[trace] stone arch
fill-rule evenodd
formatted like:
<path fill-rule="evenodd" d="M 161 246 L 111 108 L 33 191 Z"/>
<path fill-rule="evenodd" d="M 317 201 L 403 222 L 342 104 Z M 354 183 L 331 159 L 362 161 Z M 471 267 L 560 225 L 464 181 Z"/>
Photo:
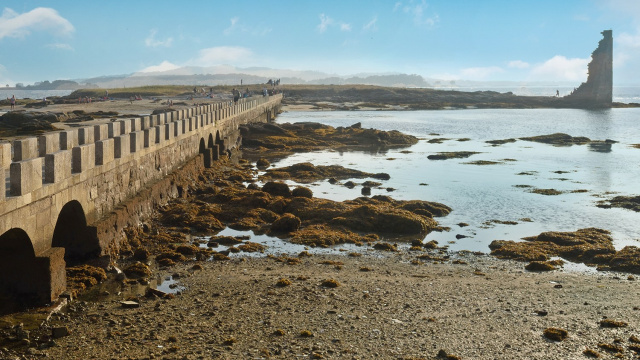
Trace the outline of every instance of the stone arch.
<path fill-rule="evenodd" d="M 76 200 L 72 200 L 63 206 L 58 216 L 52 239 L 52 247 L 60 247 L 65 248 L 65 261 L 68 263 L 76 263 L 100 255 L 100 247 L 96 228 L 88 226 L 82 205 Z"/>
<path fill-rule="evenodd" d="M 205 153 L 207 147 L 205 146 L 205 142 L 204 138 L 201 138 L 199 144 L 199 153 L 201 154 Z"/>
<path fill-rule="evenodd" d="M 39 303 L 42 288 L 46 288 L 46 281 L 49 277 L 48 270 L 36 257 L 30 237 L 23 229 L 17 228 L 12 228 L 0 236 L 0 303 L 5 303 L 9 305 L 7 309 L 3 305 L 0 310 L 10 312 L 18 310 L 22 307 L 20 303 L 24 305 L 30 305 Z"/>

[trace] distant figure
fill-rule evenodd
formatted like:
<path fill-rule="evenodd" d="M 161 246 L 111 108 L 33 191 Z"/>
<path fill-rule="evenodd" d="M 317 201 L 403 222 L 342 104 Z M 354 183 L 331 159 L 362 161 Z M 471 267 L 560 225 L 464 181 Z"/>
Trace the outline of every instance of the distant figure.
<path fill-rule="evenodd" d="M 559 97 L 559 90 L 556 90 L 556 97 Z"/>
<path fill-rule="evenodd" d="M 15 96 L 16 95 L 12 95 L 12 97 L 10 99 L 10 104 L 11 110 L 14 110 L 16 101 Z"/>

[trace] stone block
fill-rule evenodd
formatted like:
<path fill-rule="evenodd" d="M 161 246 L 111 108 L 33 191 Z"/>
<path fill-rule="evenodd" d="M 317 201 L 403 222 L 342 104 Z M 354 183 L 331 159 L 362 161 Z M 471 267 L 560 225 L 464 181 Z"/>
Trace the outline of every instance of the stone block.
<path fill-rule="evenodd" d="M 130 151 L 131 153 L 135 153 L 142 149 L 144 145 L 144 132 L 142 131 L 135 131 L 137 132 L 132 132 L 128 135 L 130 135 Z"/>
<path fill-rule="evenodd" d="M 148 128 L 144 130 L 143 129 L 144 135 L 144 148 L 148 148 L 153 146 L 156 142 L 156 131 L 157 127 L 151 127 L 153 128 Z"/>
<path fill-rule="evenodd" d="M 213 163 L 214 161 L 213 156 L 213 152 L 214 150 L 210 148 L 206 148 L 203 154 L 204 167 L 207 168 L 209 168 L 213 167 Z"/>
<path fill-rule="evenodd" d="M 97 124 L 99 125 L 94 125 L 94 142 L 95 142 L 109 138 L 108 124 Z"/>
<path fill-rule="evenodd" d="M 64 259 L 65 249 L 61 247 L 53 247 L 40 254 L 36 259 L 36 261 L 44 271 L 43 274 L 49 276 L 43 276 L 43 281 L 47 282 L 47 286 L 43 287 L 43 294 L 39 296 L 44 303 L 50 303 L 58 299 L 58 297 L 66 290 L 66 263 Z"/>
<path fill-rule="evenodd" d="M 119 159 L 125 157 L 129 155 L 130 147 L 130 136 L 127 134 L 125 134 L 114 138 L 114 158 Z"/>
<path fill-rule="evenodd" d="M 160 123 L 165 123 L 169 122 L 167 120 L 166 113 L 162 113 L 158 114 L 158 116 Z"/>
<path fill-rule="evenodd" d="M 128 126 L 130 130 L 129 132 L 139 131 L 138 130 L 139 124 L 137 123 L 137 119 L 134 118 L 130 119 L 122 120 L 128 123 Z"/>
<path fill-rule="evenodd" d="M 121 129 L 119 124 L 115 122 L 112 122 L 107 124 L 108 126 L 108 137 L 110 138 L 114 138 L 119 136 L 123 133 L 121 133 Z"/>
<path fill-rule="evenodd" d="M 164 130 L 165 140 L 169 140 L 173 138 L 174 136 L 174 132 L 171 126 L 172 123 L 168 124 L 164 124 Z"/>
<path fill-rule="evenodd" d="M 50 133 L 38 136 L 38 142 L 39 156 L 42 157 L 46 154 L 54 153 L 60 150 L 60 143 L 59 141 L 60 137 L 58 133 Z"/>
<path fill-rule="evenodd" d="M 151 115 L 150 118 L 150 122 L 151 126 L 154 126 L 161 125 L 159 120 L 159 116 L 157 115 Z"/>
<path fill-rule="evenodd" d="M 22 161 L 38 157 L 38 139 L 34 137 L 31 138 L 19 139 L 13 141 L 13 161 Z"/>
<path fill-rule="evenodd" d="M 0 169 L 7 169 L 12 161 L 11 147 L 11 143 L 7 142 L 1 142 L 0 145 Z"/>
<path fill-rule="evenodd" d="M 170 124 L 172 128 L 173 134 L 174 137 L 178 137 L 180 134 L 181 126 L 180 122 L 176 121 L 171 123 Z"/>
<path fill-rule="evenodd" d="M 131 132 L 131 124 L 129 121 L 121 120 L 119 121 L 118 121 L 120 128 L 120 134 L 122 135 L 127 134 Z"/>
<path fill-rule="evenodd" d="M 77 132 L 72 130 L 68 130 L 70 131 L 63 131 L 59 133 L 59 136 L 60 150 L 69 150 L 78 145 L 77 134 Z"/>
<path fill-rule="evenodd" d="M 0 203 L 3 203 L 6 197 L 6 180 L 5 176 L 6 172 L 4 168 L 0 170 L 2 175 L 0 178 Z"/>
<path fill-rule="evenodd" d="M 166 139 L 165 132 L 165 126 L 163 125 L 161 126 L 154 126 L 155 130 L 155 142 L 156 144 L 160 143 Z"/>
<path fill-rule="evenodd" d="M 71 175 L 71 168 L 72 158 L 70 150 L 62 150 L 54 153 L 46 154 L 44 158 L 45 162 L 45 172 L 44 183 L 55 183 L 70 177 Z"/>
<path fill-rule="evenodd" d="M 184 120 L 179 120 L 178 123 L 180 123 L 180 134 L 182 134 L 186 133 L 187 129 L 187 119 L 182 119 Z"/>
<path fill-rule="evenodd" d="M 115 140 L 111 138 L 112 139 L 107 139 L 96 142 L 95 145 L 96 165 L 104 165 L 114 160 L 114 154 Z"/>
<path fill-rule="evenodd" d="M 10 194 L 13 196 L 22 196 L 42 187 L 42 172 L 43 158 L 36 157 L 32 159 L 12 162 L 10 166 Z"/>
<path fill-rule="evenodd" d="M 91 128 L 84 127 L 78 129 L 78 143 L 79 145 L 83 145 L 87 144 L 94 143 L 94 134 L 95 130 Z"/>
<path fill-rule="evenodd" d="M 95 143 L 91 143 L 77 146 L 72 149 L 72 173 L 80 173 L 86 171 L 95 167 Z"/>
<path fill-rule="evenodd" d="M 192 118 L 191 118 L 189 119 L 188 120 L 188 131 L 190 132 L 194 130 L 194 122 Z"/>
<path fill-rule="evenodd" d="M 142 129 L 148 129 L 153 126 L 156 126 L 151 124 L 151 120 L 150 116 L 145 116 L 141 118 L 141 125 Z"/>
<path fill-rule="evenodd" d="M 212 152 L 212 159 L 215 160 L 219 160 L 220 156 L 220 149 L 218 144 L 216 144 L 211 147 Z"/>

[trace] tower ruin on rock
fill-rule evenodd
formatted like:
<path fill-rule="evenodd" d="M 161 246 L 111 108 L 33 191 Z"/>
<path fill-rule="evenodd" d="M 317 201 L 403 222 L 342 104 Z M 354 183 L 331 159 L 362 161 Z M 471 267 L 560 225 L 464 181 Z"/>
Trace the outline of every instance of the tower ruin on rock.
<path fill-rule="evenodd" d="M 570 104 L 583 108 L 610 108 L 612 105 L 612 93 L 613 73 L 612 69 L 613 55 L 613 45 L 612 30 L 605 30 L 600 33 L 604 36 L 599 42 L 598 47 L 593 51 L 591 61 L 588 65 L 588 76 L 587 81 L 583 83 L 569 95 L 563 99 Z"/>

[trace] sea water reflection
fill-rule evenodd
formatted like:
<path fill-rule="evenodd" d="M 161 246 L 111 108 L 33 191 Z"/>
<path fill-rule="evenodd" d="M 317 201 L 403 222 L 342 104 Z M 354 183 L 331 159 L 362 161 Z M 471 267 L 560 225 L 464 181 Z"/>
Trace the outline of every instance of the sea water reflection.
<path fill-rule="evenodd" d="M 334 126 L 348 126 L 360 121 L 363 127 L 385 130 L 398 130 L 421 138 L 419 143 L 408 148 L 374 152 L 350 152 L 328 151 L 296 154 L 273 163 L 274 167 L 287 166 L 301 162 L 311 162 L 317 165 L 337 164 L 369 172 L 388 172 L 392 177 L 381 188 L 373 189 L 372 195 L 383 194 L 399 199 L 417 199 L 441 202 L 455 209 L 449 216 L 437 219 L 441 225 L 451 227 L 451 232 L 430 233 L 425 240 L 434 239 L 453 250 L 488 251 L 488 244 L 494 239 L 517 240 L 524 236 L 536 235 L 543 231 L 572 231 L 587 227 L 598 227 L 611 231 L 617 248 L 627 245 L 640 245 L 640 214 L 624 209 L 603 209 L 595 206 L 598 200 L 617 195 L 639 195 L 638 179 L 640 175 L 640 150 L 629 145 L 640 143 L 640 109 L 616 109 L 597 111 L 562 109 L 502 110 L 474 110 L 443 111 L 364 111 L 342 112 L 289 112 L 279 115 L 277 122 L 315 121 Z M 498 146 L 491 146 L 485 141 L 550 134 L 557 132 L 599 140 L 611 139 L 618 142 L 605 148 L 582 145 L 559 147 L 521 140 Z M 321 181 L 308 185 L 316 196 L 337 200 L 351 199 L 360 196 L 360 187 L 351 189 Z M 479 153 L 466 159 L 428 160 L 428 155 L 447 151 L 474 151 Z M 563 192 L 554 196 L 532 193 L 531 189 L 553 189 Z M 494 161 L 495 165 L 474 165 L 468 163 L 479 160 Z M 493 220 L 518 222 L 514 225 L 497 223 Z M 433 138 L 445 138 L 441 143 L 429 143 Z M 388 187 L 394 188 L 394 192 L 387 192 Z M 466 235 L 461 240 L 455 235 Z M 469 224 L 462 228 L 458 223 Z M 371 179 L 360 179 L 356 183 Z"/>

